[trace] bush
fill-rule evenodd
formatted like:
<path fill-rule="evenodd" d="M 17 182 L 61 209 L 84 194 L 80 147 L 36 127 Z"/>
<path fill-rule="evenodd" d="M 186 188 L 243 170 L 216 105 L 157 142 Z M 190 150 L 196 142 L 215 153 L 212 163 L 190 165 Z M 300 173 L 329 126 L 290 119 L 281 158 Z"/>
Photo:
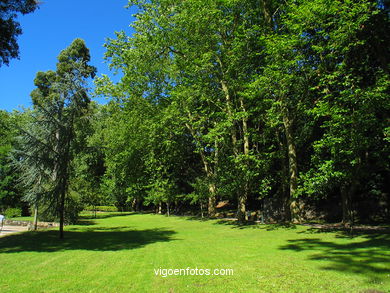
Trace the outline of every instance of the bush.
<path fill-rule="evenodd" d="M 19 208 L 8 208 L 5 212 L 5 217 L 8 218 L 20 217 L 22 213 L 22 210 Z"/>
<path fill-rule="evenodd" d="M 110 212 L 116 212 L 118 211 L 117 207 L 113 206 L 88 206 L 84 209 L 87 211 L 93 211 Z"/>

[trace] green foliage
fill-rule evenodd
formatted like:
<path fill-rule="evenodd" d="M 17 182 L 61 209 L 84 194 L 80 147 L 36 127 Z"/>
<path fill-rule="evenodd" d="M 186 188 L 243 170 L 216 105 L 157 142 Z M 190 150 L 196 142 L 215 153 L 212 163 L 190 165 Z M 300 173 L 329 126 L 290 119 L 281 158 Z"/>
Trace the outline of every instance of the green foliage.
<path fill-rule="evenodd" d="M 19 217 L 22 215 L 22 210 L 19 208 L 9 208 L 5 210 L 4 214 L 6 218 L 10 218 Z"/>
<path fill-rule="evenodd" d="M 163 1 L 130 1 L 129 6 L 137 6 L 136 20 L 132 25 L 136 33 L 131 36 L 119 31 L 116 38 L 108 40 L 106 58 L 114 70 L 124 74 L 117 84 L 106 76 L 96 79 L 97 93 L 112 97 L 112 101 L 104 107 L 105 115 L 94 134 L 94 139 L 103 141 L 105 169 L 102 190 L 119 206 L 126 208 L 134 202 L 158 205 L 162 203 L 208 203 L 208 212 L 212 215 L 217 200 L 229 199 L 238 204 L 238 217 L 243 220 L 247 205 L 257 209 L 268 201 L 279 204 L 273 208 L 280 218 L 297 220 L 299 216 L 298 201 L 317 198 L 329 198 L 336 193 L 348 194 L 352 198 L 370 191 L 378 195 L 380 189 L 385 190 L 384 176 L 389 170 L 389 164 L 380 158 L 389 156 L 387 120 L 389 109 L 387 99 L 389 86 L 388 65 L 389 21 L 385 8 L 372 1 L 328 1 L 324 0 L 283 2 L 273 1 Z M 339 201 L 346 201 L 343 194 Z"/>
<path fill-rule="evenodd" d="M 80 212 L 84 210 L 84 205 L 80 198 L 78 194 L 74 192 L 70 192 L 67 196 L 65 201 L 64 212 L 64 224 L 76 224 L 78 221 Z M 60 222 L 60 215 L 58 211 L 53 209 L 49 202 L 41 201 L 39 205 L 39 221 L 52 222 Z"/>
<path fill-rule="evenodd" d="M 38 2 L 34 0 L 9 0 L 1 2 L 0 11 L 0 36 L 1 34 L 0 43 L 0 66 L 4 64 L 9 66 L 10 59 L 15 58 L 19 58 L 19 47 L 17 41 L 17 37 L 22 34 L 22 30 L 19 23 L 16 20 L 18 14 L 27 14 L 32 12 L 38 8 Z"/>
<path fill-rule="evenodd" d="M 118 209 L 114 206 L 87 206 L 83 209 L 86 211 L 93 211 L 110 212 L 118 212 Z"/>
<path fill-rule="evenodd" d="M 22 198 L 24 191 L 23 187 L 19 185 L 18 179 L 20 172 L 12 165 L 11 154 L 13 148 L 17 147 L 17 137 L 20 133 L 19 128 L 24 126 L 28 113 L 21 113 L 17 112 L 9 113 L 4 111 L 0 111 L 0 209 L 5 209 L 8 207 L 20 207 L 22 204 Z"/>

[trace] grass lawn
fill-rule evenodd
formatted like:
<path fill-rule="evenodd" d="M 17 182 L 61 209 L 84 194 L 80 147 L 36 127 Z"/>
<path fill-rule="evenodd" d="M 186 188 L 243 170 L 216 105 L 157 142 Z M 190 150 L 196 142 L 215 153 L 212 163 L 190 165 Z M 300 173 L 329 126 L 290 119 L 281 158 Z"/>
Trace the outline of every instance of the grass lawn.
<path fill-rule="evenodd" d="M 65 240 L 60 241 L 56 230 L 23 233 L 0 238 L 0 292 L 189 292 L 370 292 L 375 289 L 384 292 L 390 292 L 390 235 L 385 233 L 361 233 L 352 237 L 341 232 L 326 232 L 304 226 L 255 225 L 242 227 L 216 220 L 202 221 L 181 217 L 165 217 L 158 214 L 98 214 L 98 219 L 88 219 L 87 215 L 81 225 L 66 226 Z M 234 276 L 156 276 L 154 270 L 163 269 L 187 269 L 196 269 L 234 269 Z"/>
<path fill-rule="evenodd" d="M 30 216 L 23 217 L 21 216 L 19 217 L 7 218 L 7 220 L 22 221 L 27 221 L 32 222 L 34 219 L 34 217 Z"/>

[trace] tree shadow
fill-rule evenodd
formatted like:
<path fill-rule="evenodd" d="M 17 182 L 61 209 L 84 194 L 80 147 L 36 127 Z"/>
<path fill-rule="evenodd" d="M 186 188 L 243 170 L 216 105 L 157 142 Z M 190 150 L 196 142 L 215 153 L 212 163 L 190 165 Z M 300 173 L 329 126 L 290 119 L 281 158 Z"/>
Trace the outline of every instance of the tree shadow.
<path fill-rule="evenodd" d="M 196 221 L 205 222 L 213 220 L 215 220 L 215 218 L 203 217 L 203 218 L 200 216 L 193 215 L 191 216 L 181 216 L 187 220 L 192 221 Z"/>
<path fill-rule="evenodd" d="M 364 237 L 369 237 L 369 235 L 381 235 L 385 234 L 390 235 L 390 227 L 386 226 L 363 226 L 345 227 L 339 224 L 326 224 L 316 225 L 308 224 L 309 228 L 306 230 L 297 233 L 304 234 L 330 233 L 335 233 L 337 238 L 352 238 L 361 236 Z"/>
<path fill-rule="evenodd" d="M 231 228 L 244 229 L 260 229 L 268 231 L 272 231 L 281 229 L 285 230 L 289 230 L 296 229 L 296 225 L 291 223 L 283 223 L 267 224 L 263 224 L 253 221 L 240 222 L 236 220 L 228 219 L 223 219 L 216 221 L 216 223 L 214 224 L 221 225 L 225 225 L 233 227 Z"/>
<path fill-rule="evenodd" d="M 364 240 L 359 242 L 336 243 L 331 241 L 324 241 L 318 238 L 309 238 L 288 240 L 288 244 L 280 247 L 281 250 L 292 250 L 297 252 L 310 251 L 314 252 L 307 259 L 317 261 L 321 260 L 326 261 L 326 265 L 322 265 L 321 269 L 346 272 L 363 275 L 368 278 L 368 283 L 376 283 L 381 282 L 387 278 L 390 273 L 390 255 L 389 251 L 390 245 L 390 234 L 369 233 L 365 235 L 361 234 Z"/>
<path fill-rule="evenodd" d="M 96 225 L 96 220 L 109 218 L 136 215 L 136 213 L 132 212 L 105 212 L 100 214 L 98 213 L 95 218 L 95 214 L 80 214 L 79 218 L 75 224 L 81 226 L 89 226 Z"/>
<path fill-rule="evenodd" d="M 96 225 L 96 221 L 92 220 L 93 219 L 89 220 L 91 219 L 79 218 L 81 219 L 78 219 L 76 223 L 75 224 L 75 225 L 82 226 L 91 226 Z"/>
<path fill-rule="evenodd" d="M 128 227 L 107 227 L 85 228 L 79 229 L 75 228 L 71 228 L 65 231 L 65 239 L 59 239 L 59 232 L 55 230 L 42 231 L 38 232 L 29 232 L 7 236 L 0 239 L 0 253 L 15 253 L 27 251 L 42 252 L 51 252 L 67 250 L 111 251 L 126 250 L 140 248 L 146 245 L 158 242 L 166 242 L 176 240 L 172 238 L 176 232 L 171 230 L 159 229 L 133 230 Z"/>
<path fill-rule="evenodd" d="M 92 214 L 81 214 L 80 217 L 81 220 L 88 219 L 94 220 L 103 219 L 114 217 L 120 217 L 125 216 L 136 215 L 136 213 L 132 212 L 106 212 L 102 213 L 97 213 L 95 218 L 95 215 L 91 213 Z"/>

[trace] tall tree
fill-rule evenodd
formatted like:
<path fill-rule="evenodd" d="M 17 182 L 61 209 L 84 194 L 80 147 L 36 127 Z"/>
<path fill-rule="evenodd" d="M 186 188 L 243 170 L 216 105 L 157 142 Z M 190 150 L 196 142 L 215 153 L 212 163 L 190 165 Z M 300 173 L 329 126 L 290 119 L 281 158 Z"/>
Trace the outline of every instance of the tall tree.
<path fill-rule="evenodd" d="M 244 220 L 246 202 L 250 192 L 249 187 L 254 173 L 251 167 L 254 157 L 251 149 L 249 120 L 250 112 L 250 102 L 245 94 L 245 86 L 251 79 L 258 66 L 259 59 L 256 52 L 258 45 L 257 38 L 260 34 L 259 25 L 264 19 L 263 9 L 253 1 L 193 1 L 133 1 L 132 4 L 138 5 L 139 11 L 134 27 L 137 32 L 132 38 L 119 32 L 117 40 L 112 40 L 107 44 L 108 54 L 114 67 L 123 70 L 125 76 L 122 83 L 116 89 L 125 89 L 131 95 L 145 96 L 151 99 L 157 99 L 167 102 L 176 112 L 176 119 L 186 127 L 193 140 L 209 186 L 209 214 L 214 215 L 218 190 L 217 183 L 219 164 L 226 159 L 234 170 L 232 178 L 239 176 L 243 179 L 234 182 L 239 182 L 231 192 L 238 203 L 238 217 Z"/>
<path fill-rule="evenodd" d="M 58 56 L 57 71 L 39 72 L 35 81 L 36 88 L 31 94 L 34 104 L 34 110 L 32 114 L 32 121 L 25 131 L 22 139 L 23 145 L 18 152 L 21 159 L 16 162 L 24 173 L 23 181 L 30 187 L 29 198 L 32 202 L 41 201 L 50 206 L 51 210 L 57 212 L 60 222 L 60 238 L 64 237 L 63 230 L 65 218 L 65 205 L 69 189 L 69 185 L 72 174 L 72 164 L 75 148 L 76 129 L 82 122 L 83 117 L 90 101 L 87 91 L 87 79 L 93 77 L 96 71 L 95 67 L 88 65 L 90 58 L 89 51 L 82 39 L 75 39 L 70 46 L 62 51 Z"/>
<path fill-rule="evenodd" d="M 298 1 L 289 5 L 281 21 L 277 34 L 269 39 L 268 51 L 270 58 L 267 74 L 260 78 L 268 80 L 268 88 L 272 89 L 272 95 L 278 99 L 285 127 L 290 164 L 290 197 L 296 197 L 304 190 L 310 194 L 320 193 L 325 190 L 329 191 L 333 188 L 338 188 L 341 196 L 343 215 L 343 222 L 350 222 L 352 218 L 352 201 L 363 181 L 368 179 L 370 166 L 380 152 L 386 153 L 383 139 L 385 120 L 388 114 L 388 105 L 385 101 L 389 85 L 388 80 L 388 57 L 389 38 L 385 32 L 389 27 L 389 20 L 385 13 L 379 8 L 376 1 L 332 1 L 319 0 L 317 1 Z M 303 174 L 301 183 L 304 187 L 298 189 L 297 165 L 300 160 L 293 142 L 298 136 L 293 124 L 305 118 L 315 117 L 317 141 L 308 141 L 313 147 L 313 153 L 306 151 L 312 159 L 311 169 Z M 377 161 L 374 165 L 383 171 L 387 168 Z M 373 173 L 378 178 L 378 170 Z M 368 134 L 370 128 L 373 134 Z"/>

